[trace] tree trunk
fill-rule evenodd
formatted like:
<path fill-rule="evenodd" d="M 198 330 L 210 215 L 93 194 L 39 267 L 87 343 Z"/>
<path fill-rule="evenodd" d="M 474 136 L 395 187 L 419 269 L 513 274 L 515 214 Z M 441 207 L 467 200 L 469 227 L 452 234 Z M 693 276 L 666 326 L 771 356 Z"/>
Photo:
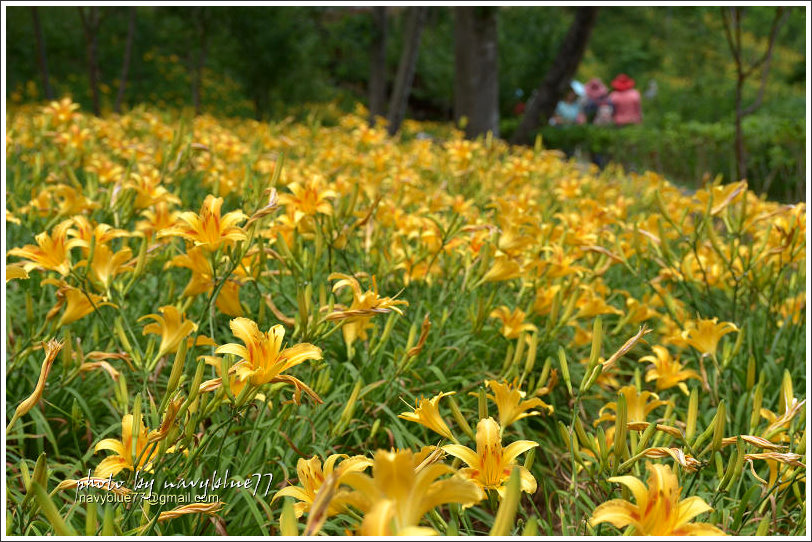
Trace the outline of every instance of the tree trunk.
<path fill-rule="evenodd" d="M 31 7 L 33 21 L 37 58 L 40 74 L 42 79 L 44 92 L 47 99 L 54 100 L 54 93 L 50 83 L 46 52 L 39 19 L 37 7 Z"/>
<path fill-rule="evenodd" d="M 557 103 L 569 85 L 585 52 L 596 20 L 598 7 L 578 7 L 576 13 L 575 18 L 564 39 L 551 67 L 537 91 L 534 99 L 530 100 L 526 107 L 525 113 L 519 126 L 511 139 L 511 143 L 518 144 L 526 144 L 530 142 L 530 134 L 537 129 L 542 119 L 547 120 L 553 113 Z"/>
<path fill-rule="evenodd" d="M 766 49 L 763 55 L 749 66 L 745 66 L 741 36 L 741 27 L 742 7 L 722 7 L 721 11 L 725 34 L 735 65 L 737 74 L 735 98 L 735 137 L 734 148 L 736 164 L 736 180 L 743 180 L 747 175 L 747 157 L 742 124 L 744 117 L 753 113 L 761 106 L 770 69 L 772 53 L 778 33 L 789 15 L 789 11 L 782 7 L 777 7 L 770 31 Z M 758 68 L 762 68 L 762 77 L 758 94 L 755 100 L 747 107 L 743 107 L 743 90 L 746 81 Z"/>
<path fill-rule="evenodd" d="M 134 6 L 130 8 L 130 15 L 124 55 L 119 87 L 114 107 L 115 113 L 121 113 L 121 109 L 124 98 L 131 58 L 132 48 L 136 26 L 137 7 Z"/>
<path fill-rule="evenodd" d="M 735 147 L 736 169 L 736 180 L 742 180 L 746 175 L 746 152 L 744 142 L 742 123 L 744 115 L 742 105 L 742 99 L 744 82 L 744 78 L 740 76 L 737 79 L 735 98 Z"/>
<path fill-rule="evenodd" d="M 499 133 L 499 103 L 497 14 L 498 7 L 454 7 L 455 68 L 454 116 L 458 124 L 464 116 L 467 120 L 465 127 L 466 137 L 473 138 L 489 132 L 498 137 Z"/>
<path fill-rule="evenodd" d="M 84 7 L 78 7 L 85 38 L 87 64 L 92 102 L 92 107 L 94 115 L 101 116 L 99 92 L 100 71 L 98 63 L 98 32 L 100 20 L 99 12 L 97 7 L 90 6 L 86 15 Z"/>
<path fill-rule="evenodd" d="M 420 39 L 426 20 L 428 8 L 423 6 L 416 6 L 408 8 L 404 44 L 400 60 L 397 74 L 388 109 L 388 133 L 393 136 L 398 130 L 404 118 L 408 99 L 415 72 L 419 49 Z"/>
<path fill-rule="evenodd" d="M 384 116 L 386 112 L 386 53 L 387 31 L 387 8 L 383 6 L 372 7 L 374 23 L 372 41 L 369 86 L 369 103 L 370 125 L 375 125 L 375 116 Z"/>
<path fill-rule="evenodd" d="M 201 96 L 202 90 L 202 71 L 205 64 L 207 51 L 207 14 L 204 7 L 197 7 L 194 12 L 193 19 L 196 32 L 197 44 L 196 48 L 192 47 L 189 52 L 191 68 L 192 97 L 195 117 L 201 114 L 202 108 Z"/>

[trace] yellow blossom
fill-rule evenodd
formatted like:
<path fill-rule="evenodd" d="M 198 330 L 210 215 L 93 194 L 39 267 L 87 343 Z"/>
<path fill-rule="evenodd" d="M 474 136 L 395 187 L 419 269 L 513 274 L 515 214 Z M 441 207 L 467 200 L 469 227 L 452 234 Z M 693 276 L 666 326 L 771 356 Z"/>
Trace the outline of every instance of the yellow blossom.
<path fill-rule="evenodd" d="M 421 520 L 430 510 L 447 503 L 458 503 L 464 506 L 474 504 L 484 497 L 481 490 L 473 483 L 458 476 L 440 478 L 447 474 L 453 474 L 454 470 L 443 462 L 431 461 L 431 454 L 437 453 L 429 446 L 416 454 L 409 450 L 386 451 L 381 449 L 375 453 L 371 476 L 360 472 L 348 472 L 341 481 L 355 490 L 346 497 L 348 503 L 362 512 L 363 518 L 358 534 L 366 536 L 419 535 L 436 534 L 432 528 L 420 527 Z"/>
<path fill-rule="evenodd" d="M 539 398 L 532 398 L 527 400 L 523 400 L 526 394 L 516 386 L 508 383 L 501 383 L 491 380 L 485 380 L 485 384 L 491 388 L 493 395 L 486 396 L 496 403 L 499 417 L 499 422 L 502 428 L 506 428 L 516 421 L 526 417 L 541 414 L 537 411 L 530 411 L 531 408 L 539 407 L 546 410 L 548 414 L 552 414 L 554 410 L 552 406 L 547 404 Z"/>
<path fill-rule="evenodd" d="M 607 521 L 616 527 L 621 528 L 631 525 L 635 535 L 674 536 L 696 535 L 701 536 L 724 536 L 723 532 L 715 526 L 705 523 L 690 523 L 693 518 L 712 509 L 704 500 L 696 496 L 680 500 L 681 489 L 678 485 L 677 477 L 668 466 L 657 464 L 649 464 L 648 486 L 633 476 L 610 477 L 608 481 L 622 484 L 630 490 L 635 499 L 635 503 L 620 499 L 611 500 L 600 505 L 595 509 L 590 520 L 593 526 Z"/>
<path fill-rule="evenodd" d="M 462 445 L 454 444 L 443 446 L 445 452 L 462 460 L 469 466 L 459 471 L 461 475 L 473 481 L 481 488 L 496 490 L 502 497 L 506 489 L 504 484 L 509 478 L 514 467 L 518 467 L 520 472 L 522 490 L 529 493 L 535 493 L 537 486 L 536 481 L 529 471 L 516 463 L 516 459 L 519 455 L 532 448 L 538 446 L 537 442 L 524 440 L 516 441 L 503 448 L 501 441 L 501 431 L 498 423 L 490 417 L 481 419 L 477 425 L 476 440 L 476 451 Z"/>
<path fill-rule="evenodd" d="M 293 505 L 296 517 L 300 517 L 311 508 L 319 491 L 327 478 L 335 473 L 336 477 L 336 483 L 340 484 L 342 476 L 350 472 L 361 472 L 373 464 L 372 460 L 362 456 L 349 457 L 345 454 L 332 454 L 323 463 L 317 455 L 309 459 L 299 458 L 297 464 L 299 486 L 288 486 L 278 491 L 273 497 L 271 502 L 281 497 L 292 497 L 300 501 Z M 330 500 L 327 515 L 332 516 L 343 511 L 346 506 L 345 501 L 347 490 L 342 490 Z"/>
<path fill-rule="evenodd" d="M 384 313 L 391 311 L 403 314 L 401 309 L 396 305 L 408 305 L 408 301 L 385 297 L 379 297 L 377 285 L 373 276 L 373 289 L 363 292 L 358 281 L 355 277 L 340 273 L 333 273 L 328 276 L 328 280 L 340 279 L 332 287 L 333 293 L 349 285 L 353 293 L 353 301 L 347 310 L 336 311 L 327 316 L 327 320 L 344 320 L 342 331 L 346 344 L 351 345 L 356 338 L 367 339 L 367 330 L 373 325 L 369 322 L 375 314 Z"/>
<path fill-rule="evenodd" d="M 537 329 L 536 326 L 530 323 L 524 323 L 526 315 L 524 311 L 517 307 L 512 311 L 506 306 L 500 306 L 490 313 L 490 318 L 496 318 L 502 321 L 502 327 L 501 331 L 502 335 L 508 339 L 513 339 L 518 338 L 523 331 L 533 331 Z"/>
<path fill-rule="evenodd" d="M 309 343 L 301 343 L 288 348 L 281 349 L 285 331 L 282 325 L 272 326 L 268 332 L 261 332 L 255 322 L 246 318 L 241 317 L 231 320 L 230 325 L 233 334 L 245 344 L 230 343 L 217 347 L 215 354 L 233 354 L 241 359 L 230 368 L 230 372 L 237 376 L 230 384 L 233 393 L 237 396 L 247 383 L 257 387 L 268 383 L 281 382 L 292 384 L 295 388 L 295 398 L 297 402 L 302 390 L 314 400 L 320 403 L 321 399 L 305 384 L 295 377 L 282 373 L 308 359 L 318 360 L 323 358 L 321 349 Z M 221 383 L 220 377 L 202 385 L 206 389 L 212 389 Z"/>
<path fill-rule="evenodd" d="M 56 271 L 65 276 L 71 271 L 71 263 L 70 250 L 79 244 L 77 240 L 67 238 L 67 232 L 72 223 L 70 219 L 60 223 L 54 227 L 51 234 L 44 232 L 37 234 L 35 238 L 37 245 L 26 245 L 21 248 L 15 248 L 9 251 L 8 255 L 21 257 L 28 259 L 24 264 L 26 271 L 36 268 Z"/>
<path fill-rule="evenodd" d="M 692 378 L 702 380 L 697 372 L 691 369 L 685 369 L 678 359 L 673 358 L 668 350 L 664 347 L 656 345 L 652 347 L 655 355 L 644 356 L 640 358 L 639 362 L 650 362 L 655 366 L 646 372 L 645 379 L 646 382 L 655 381 L 657 390 L 663 390 L 668 389 L 676 385 L 687 395 L 688 391 L 687 387 L 684 381 Z"/>
<path fill-rule="evenodd" d="M 210 194 L 205 199 L 199 214 L 190 211 L 179 213 L 176 224 L 159 232 L 157 237 L 174 236 L 179 236 L 209 251 L 215 251 L 224 243 L 247 239 L 247 235 L 237 224 L 247 218 L 240 210 L 233 211 L 221 216 L 221 207 L 224 199 Z"/>
<path fill-rule="evenodd" d="M 439 412 L 439 402 L 442 397 L 452 395 L 456 392 L 443 392 L 430 399 L 422 397 L 416 400 L 416 406 L 413 412 L 406 412 L 402 413 L 397 417 L 418 423 L 430 429 L 448 439 L 457 442 L 448 426 Z"/>
<path fill-rule="evenodd" d="M 682 334 L 683 339 L 697 350 L 704 356 L 708 356 L 715 357 L 718 343 L 722 336 L 735 331 L 738 332 L 737 326 L 730 322 L 725 322 L 717 323 L 718 318 L 714 317 L 713 319 L 699 319 L 695 321 L 689 322 L 686 330 Z"/>

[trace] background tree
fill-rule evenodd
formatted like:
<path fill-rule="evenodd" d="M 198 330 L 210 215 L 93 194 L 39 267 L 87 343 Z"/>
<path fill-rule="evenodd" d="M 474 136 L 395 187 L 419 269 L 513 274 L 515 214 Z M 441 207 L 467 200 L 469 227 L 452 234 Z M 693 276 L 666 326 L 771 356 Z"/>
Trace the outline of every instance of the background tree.
<path fill-rule="evenodd" d="M 136 27 L 137 7 L 133 6 L 129 8 L 128 28 L 124 54 L 118 92 L 114 106 L 115 113 L 121 113 L 122 106 L 130 67 L 132 50 Z"/>
<path fill-rule="evenodd" d="M 772 55 L 776 38 L 781 27 L 787 20 L 789 13 L 787 9 L 783 7 L 776 8 L 769 34 L 765 51 L 759 58 L 751 63 L 744 59 L 744 52 L 742 44 L 742 26 L 741 21 L 744 7 L 721 7 L 721 11 L 725 34 L 734 61 L 736 72 L 735 117 L 735 135 L 736 177 L 741 179 L 747 176 L 747 162 L 742 123 L 744 117 L 753 113 L 761 106 L 770 70 Z M 762 68 L 761 81 L 756 99 L 746 108 L 743 103 L 743 93 L 746 80 L 760 68 Z"/>
<path fill-rule="evenodd" d="M 560 47 L 552 66 L 537 90 L 535 97 L 528 102 L 521 122 L 513 136 L 510 142 L 524 144 L 529 142 L 531 133 L 537 129 L 542 119 L 546 121 L 553 113 L 557 103 L 569 85 L 577 70 L 586 50 L 592 30 L 595 25 L 598 7 L 578 7 L 576 11 L 575 17 Z"/>
<path fill-rule="evenodd" d="M 372 8 L 373 25 L 372 30 L 370 53 L 369 102 L 370 123 L 374 124 L 375 116 L 384 116 L 386 112 L 386 75 L 387 71 L 386 54 L 387 35 L 388 31 L 387 24 L 387 6 L 377 6 Z"/>
<path fill-rule="evenodd" d="M 495 137 L 499 137 L 499 75 L 497 18 L 499 7 L 454 7 L 455 64 L 454 91 L 454 117 L 458 123 L 463 117 L 467 119 L 465 127 L 466 137 L 473 138 L 491 131 Z"/>
<path fill-rule="evenodd" d="M 98 7 L 93 6 L 89 7 L 77 7 L 80 17 L 81 23 L 85 38 L 86 58 L 93 112 L 96 116 L 100 116 L 101 112 L 99 93 L 99 85 L 101 76 L 98 58 L 98 33 L 101 23 L 101 13 Z"/>
<path fill-rule="evenodd" d="M 195 115 L 200 115 L 201 111 L 201 97 L 203 82 L 203 71 L 206 61 L 209 19 L 211 14 L 210 10 L 203 6 L 200 6 L 192 8 L 192 23 L 194 30 L 193 34 L 195 43 L 189 50 L 189 64 L 192 94 L 192 99 Z"/>
<path fill-rule="evenodd" d="M 32 17 L 35 39 L 38 66 L 43 84 L 45 95 L 48 100 L 54 99 L 54 93 L 50 83 L 49 71 L 48 70 L 46 49 L 42 33 L 37 7 L 31 7 Z"/>
<path fill-rule="evenodd" d="M 405 26 L 405 38 L 395 81 L 390 99 L 388 111 L 388 130 L 390 135 L 394 135 L 398 130 L 405 116 L 406 108 L 415 72 L 420 45 L 420 38 L 425 26 L 428 8 L 423 6 L 408 7 Z"/>

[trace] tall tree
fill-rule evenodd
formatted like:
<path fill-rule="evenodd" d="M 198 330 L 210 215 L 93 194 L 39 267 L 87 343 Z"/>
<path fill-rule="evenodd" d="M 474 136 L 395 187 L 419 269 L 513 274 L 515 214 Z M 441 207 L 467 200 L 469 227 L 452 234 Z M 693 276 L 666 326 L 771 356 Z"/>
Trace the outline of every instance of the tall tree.
<path fill-rule="evenodd" d="M 122 64 L 122 70 L 120 78 L 119 88 L 114 106 L 114 112 L 120 113 L 124 97 L 128 76 L 131 59 L 132 50 L 136 26 L 137 7 L 133 5 L 130 9 L 128 27 L 128 31 L 125 46 L 124 56 Z"/>
<path fill-rule="evenodd" d="M 476 6 L 478 7 L 454 7 L 455 64 L 454 109 L 455 120 L 459 122 L 464 116 L 467 120 L 465 127 L 466 137 L 472 138 L 490 131 L 495 136 L 499 136 L 499 87 L 498 62 L 497 7 Z"/>
<path fill-rule="evenodd" d="M 40 73 L 46 98 L 49 100 L 54 100 L 54 93 L 50 83 L 45 44 L 43 38 L 39 18 L 38 7 L 31 7 L 33 23 L 37 56 L 37 60 Z"/>
<path fill-rule="evenodd" d="M 390 99 L 388 111 L 388 133 L 393 136 L 398 130 L 405 116 L 406 108 L 416 68 L 421 35 L 426 23 L 428 8 L 424 6 L 414 6 L 407 9 L 403 48 L 394 85 Z"/>
<path fill-rule="evenodd" d="M 722 7 L 721 12 L 724 25 L 725 35 L 735 63 L 736 71 L 735 116 L 735 143 L 736 169 L 737 179 L 741 179 L 747 176 L 746 151 L 742 126 L 744 117 L 753 113 L 761 106 L 770 70 L 772 53 L 779 30 L 788 18 L 789 10 L 783 7 L 777 8 L 772 22 L 765 51 L 758 59 L 748 65 L 747 61 L 743 57 L 743 51 L 741 37 L 741 19 L 744 9 L 740 7 Z M 756 98 L 749 106 L 745 107 L 743 101 L 743 92 L 745 81 L 760 68 L 762 69 L 760 87 Z"/>
<path fill-rule="evenodd" d="M 553 113 L 557 103 L 568 87 L 585 53 L 597 17 L 598 7 L 578 7 L 573 21 L 560 47 L 551 67 L 537 90 L 534 98 L 530 100 L 526 107 L 522 121 L 511 139 L 511 143 L 518 144 L 527 144 L 530 140 L 530 134 L 538 128 L 542 119 L 547 120 Z"/>
<path fill-rule="evenodd" d="M 377 6 L 372 8 L 372 13 L 374 22 L 370 55 L 369 98 L 370 125 L 374 125 L 376 116 L 382 116 L 386 114 L 386 62 L 387 22 L 387 6 Z"/>
<path fill-rule="evenodd" d="M 210 11 L 204 6 L 199 6 L 192 9 L 192 20 L 194 27 L 196 44 L 189 51 L 193 105 L 194 107 L 195 115 L 200 115 L 202 108 L 201 100 L 202 86 L 202 73 L 206 60 L 207 49 L 208 27 Z"/>
<path fill-rule="evenodd" d="M 79 13 L 85 39 L 86 57 L 93 112 L 96 116 L 100 116 L 101 112 L 100 108 L 99 85 L 101 77 L 98 58 L 98 33 L 101 22 L 101 17 L 100 10 L 95 6 L 89 7 L 77 7 Z"/>

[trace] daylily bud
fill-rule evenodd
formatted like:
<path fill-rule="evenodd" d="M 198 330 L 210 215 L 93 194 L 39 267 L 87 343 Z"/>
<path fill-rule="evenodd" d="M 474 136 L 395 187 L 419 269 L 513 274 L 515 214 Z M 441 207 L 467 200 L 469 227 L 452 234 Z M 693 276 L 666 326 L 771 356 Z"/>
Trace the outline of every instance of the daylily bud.
<path fill-rule="evenodd" d="M 137 394 L 134 400 L 132 416 L 132 426 L 136 432 L 142 426 L 141 405 L 141 395 Z M 132 464 L 138 464 L 138 454 L 137 445 L 140 438 L 133 438 L 131 444 L 131 450 L 125 450 L 125 452 L 131 452 Z"/>
<path fill-rule="evenodd" d="M 593 325 L 592 343 L 589 360 L 588 367 L 594 367 L 598 363 L 600 355 L 601 345 L 603 332 L 602 331 L 602 322 L 600 316 L 595 318 Z"/>
<path fill-rule="evenodd" d="M 580 417 L 576 416 L 575 419 L 574 426 L 578 439 L 583 447 L 587 448 L 595 454 L 597 454 L 598 450 L 596 450 L 593 440 L 588 437 L 584 429 L 584 427 Z"/>
<path fill-rule="evenodd" d="M 478 391 L 478 414 L 480 420 L 488 418 L 488 407 L 486 391 L 484 388 L 480 387 Z"/>
<path fill-rule="evenodd" d="M 142 237 L 142 241 L 139 248 L 139 252 L 137 257 L 136 266 L 133 273 L 132 278 L 133 279 L 140 277 L 143 272 L 144 266 L 145 268 L 148 241 L 146 237 Z"/>
<path fill-rule="evenodd" d="M 535 516 L 531 516 L 528 520 L 522 533 L 522 537 L 534 537 L 538 536 L 538 521 Z"/>
<path fill-rule="evenodd" d="M 616 462 L 615 465 L 619 465 L 620 461 L 626 458 L 628 454 L 626 443 L 627 429 L 627 407 L 625 395 L 619 392 L 617 400 L 614 441 L 614 454 Z"/>
<path fill-rule="evenodd" d="M 531 336 L 524 367 L 521 380 L 523 381 L 526 376 L 531 372 L 535 364 L 537 354 L 538 336 L 538 332 L 534 332 Z"/>
<path fill-rule="evenodd" d="M 712 452 L 718 451 L 722 445 L 722 440 L 724 437 L 726 411 L 724 399 L 719 404 L 714 421 L 713 437 L 711 447 Z"/>
<path fill-rule="evenodd" d="M 756 366 L 755 358 L 752 354 L 749 358 L 748 363 L 746 377 L 746 386 L 747 392 L 751 390 L 755 384 Z"/>
<path fill-rule="evenodd" d="M 650 440 L 654 434 L 657 429 L 657 422 L 651 422 L 641 436 L 637 446 L 635 450 L 635 455 L 642 453 L 646 448 Z"/>
<path fill-rule="evenodd" d="M 758 425 L 761 418 L 760 414 L 763 397 L 763 383 L 759 382 L 753 394 L 753 407 L 751 414 L 749 428 L 749 433 L 755 433 L 755 430 Z"/>
<path fill-rule="evenodd" d="M 471 440 L 475 440 L 475 434 L 465 418 L 462 414 L 453 396 L 449 396 L 447 404 L 449 405 L 452 415 L 458 425 Z"/>
<path fill-rule="evenodd" d="M 558 353 L 559 357 L 559 362 L 561 369 L 563 378 L 568 390 L 569 394 L 572 395 L 572 388 L 568 365 L 565 353 L 563 347 L 559 347 Z"/>
<path fill-rule="evenodd" d="M 48 473 L 47 460 L 47 456 L 45 452 L 42 452 L 36 462 L 33 473 L 30 480 L 26 483 L 26 495 L 23 501 L 23 506 L 27 504 L 33 497 L 32 488 L 33 484 L 38 484 L 46 489 L 49 475 Z"/>
<path fill-rule="evenodd" d="M 160 410 L 163 414 L 163 411 L 168 402 L 169 397 L 173 394 L 176 389 L 184 369 L 187 349 L 187 341 L 181 340 L 179 344 L 168 381 L 165 395 L 162 401 Z"/>
<path fill-rule="evenodd" d="M 739 453 L 738 449 L 734 449 L 728 461 L 728 464 L 723 477 L 721 478 L 716 490 L 719 491 L 726 491 L 733 478 L 739 459 Z"/>
<path fill-rule="evenodd" d="M 536 447 L 530 449 L 527 453 L 525 457 L 524 464 L 525 470 L 526 468 L 529 472 L 532 467 L 534 463 L 535 457 L 535 453 Z"/>
<path fill-rule="evenodd" d="M 698 412 L 698 389 L 696 387 L 692 389 L 690 397 L 685 421 L 686 425 L 685 435 L 687 440 L 690 441 L 693 437 L 696 431 L 696 427 Z"/>
<path fill-rule="evenodd" d="M 364 383 L 359 379 L 356 383 L 350 396 L 340 416 L 337 424 L 333 428 L 332 433 L 334 436 L 339 434 L 351 420 L 354 412 L 359 394 Z"/>
<path fill-rule="evenodd" d="M 520 473 L 518 467 L 514 467 L 506 485 L 506 489 L 490 532 L 490 536 L 505 536 L 509 535 L 514 524 L 514 520 L 521 496 L 521 482 Z"/>
<path fill-rule="evenodd" d="M 236 404 L 236 400 L 231 388 L 231 379 L 229 375 L 229 371 L 231 367 L 227 356 L 223 356 L 220 360 L 220 371 L 222 386 L 229 400 L 232 404 Z M 244 388 L 248 388 L 250 386 L 244 386 Z"/>
<path fill-rule="evenodd" d="M 298 522 L 294 512 L 293 505 L 290 499 L 285 499 L 282 512 L 280 516 L 280 534 L 285 537 L 298 536 L 299 534 Z"/>
<path fill-rule="evenodd" d="M 791 376 L 788 370 L 785 369 L 782 381 L 778 407 L 778 412 L 779 416 L 784 414 L 791 405 L 794 396 L 792 380 Z"/>
<path fill-rule="evenodd" d="M 369 440 L 373 439 L 377 432 L 380 426 L 380 418 L 377 418 L 373 424 L 370 431 L 368 438 L 368 440 Z"/>
<path fill-rule="evenodd" d="M 762 537 L 766 535 L 769 529 L 771 522 L 771 510 L 767 509 L 764 517 L 759 524 L 756 533 L 756 537 Z"/>
<path fill-rule="evenodd" d="M 598 427 L 596 434 L 600 455 L 599 454 L 601 465 L 602 467 L 606 468 L 609 452 L 607 444 L 605 432 L 603 427 Z"/>

